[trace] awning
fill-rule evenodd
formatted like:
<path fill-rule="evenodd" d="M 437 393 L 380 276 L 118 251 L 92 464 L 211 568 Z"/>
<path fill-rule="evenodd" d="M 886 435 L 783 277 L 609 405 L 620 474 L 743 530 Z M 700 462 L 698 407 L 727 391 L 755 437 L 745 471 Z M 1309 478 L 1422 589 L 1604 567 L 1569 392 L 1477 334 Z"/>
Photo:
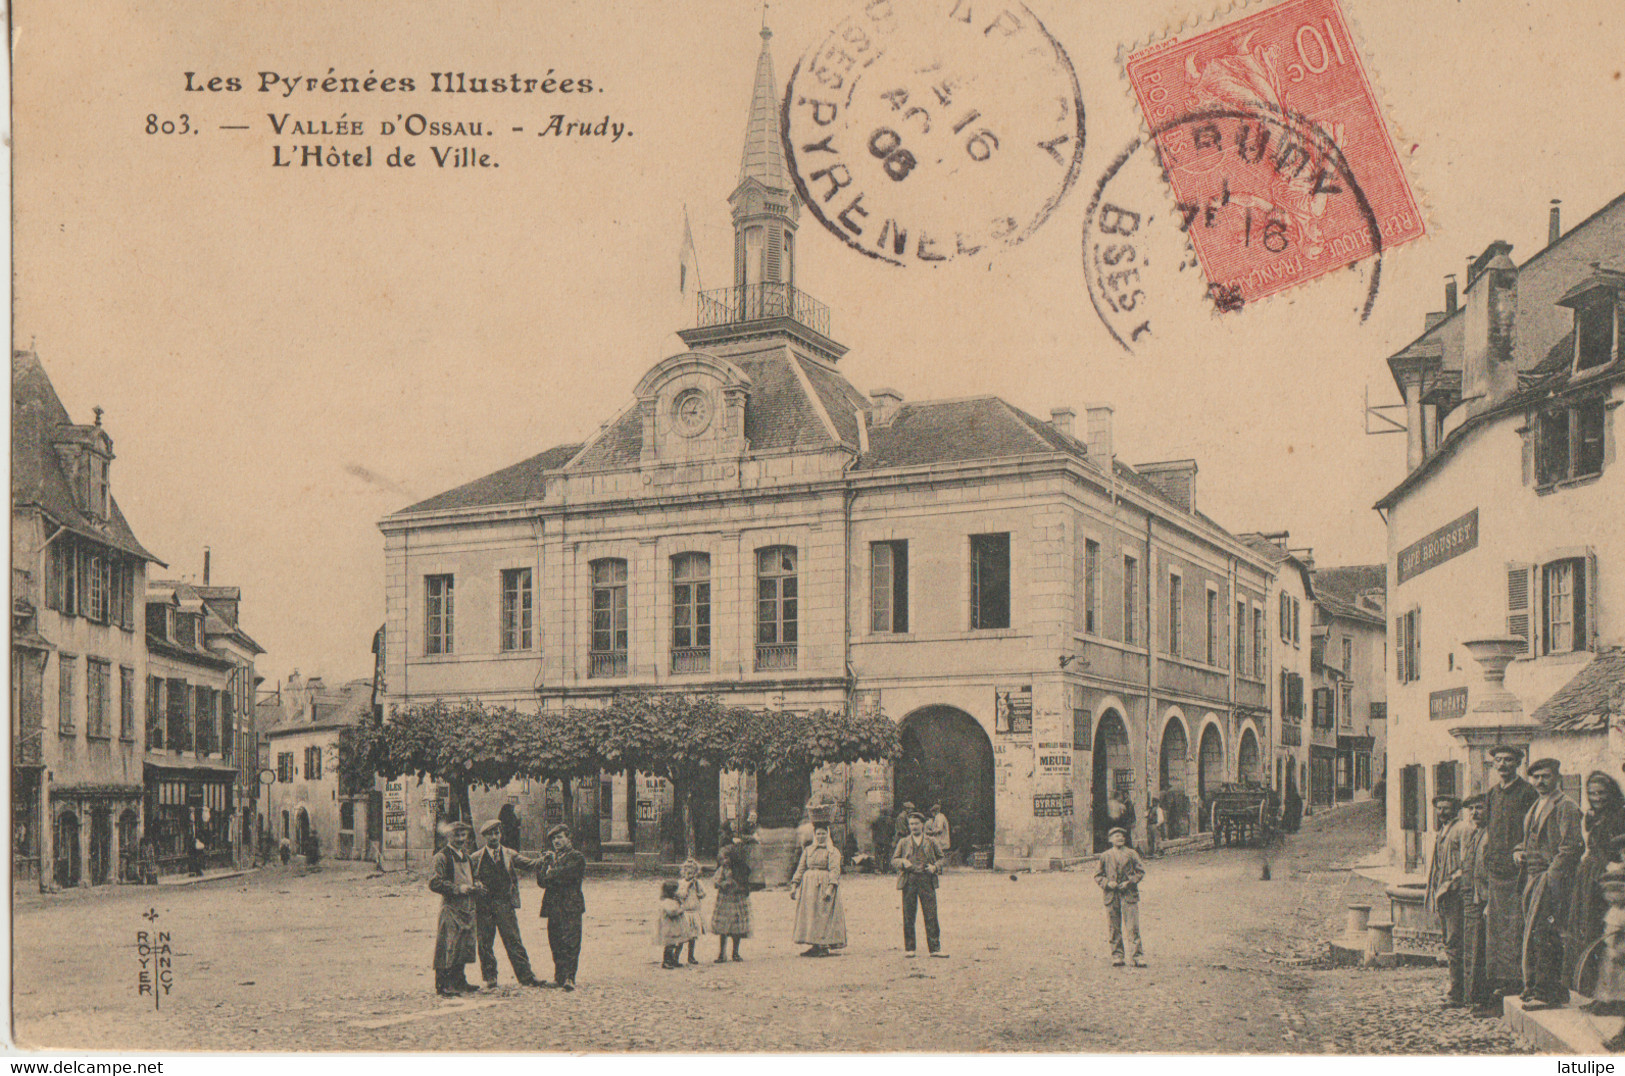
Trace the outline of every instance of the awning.
<path fill-rule="evenodd" d="M 1550 732 L 1573 733 L 1606 732 L 1609 718 L 1625 712 L 1625 648 L 1603 649 L 1565 685 L 1534 711 L 1532 720 Z"/>

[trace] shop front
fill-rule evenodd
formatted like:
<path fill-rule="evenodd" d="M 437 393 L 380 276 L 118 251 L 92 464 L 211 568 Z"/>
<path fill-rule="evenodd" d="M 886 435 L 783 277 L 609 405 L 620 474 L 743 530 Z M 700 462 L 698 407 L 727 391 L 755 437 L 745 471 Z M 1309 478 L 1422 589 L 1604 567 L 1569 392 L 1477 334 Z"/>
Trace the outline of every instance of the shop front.
<path fill-rule="evenodd" d="M 235 828 L 233 824 L 236 770 L 170 770 L 149 766 L 147 774 L 147 837 L 154 841 L 160 874 L 184 873 L 192 869 L 195 841 L 202 841 L 203 869 L 230 869 L 234 864 Z"/>

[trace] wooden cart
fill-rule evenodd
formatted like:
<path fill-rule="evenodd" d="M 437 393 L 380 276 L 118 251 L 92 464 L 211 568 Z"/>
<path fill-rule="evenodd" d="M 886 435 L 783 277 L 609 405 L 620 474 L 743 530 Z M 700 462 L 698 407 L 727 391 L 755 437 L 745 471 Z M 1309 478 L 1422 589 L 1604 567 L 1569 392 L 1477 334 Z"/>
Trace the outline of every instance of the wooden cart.
<path fill-rule="evenodd" d="M 1225 784 L 1211 796 L 1209 804 L 1209 828 L 1213 835 L 1214 847 L 1238 844 L 1263 847 L 1275 833 L 1277 818 L 1273 795 L 1267 787 L 1252 785 Z"/>

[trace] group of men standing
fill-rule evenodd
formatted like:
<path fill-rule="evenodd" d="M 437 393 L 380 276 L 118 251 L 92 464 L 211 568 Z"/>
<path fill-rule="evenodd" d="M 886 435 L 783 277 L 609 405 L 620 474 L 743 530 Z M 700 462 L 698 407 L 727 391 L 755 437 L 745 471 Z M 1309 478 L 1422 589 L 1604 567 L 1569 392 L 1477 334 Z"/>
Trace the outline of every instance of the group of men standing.
<path fill-rule="evenodd" d="M 585 872 L 585 858 L 572 847 L 568 827 L 556 824 L 547 834 L 552 851 L 532 859 L 502 845 L 502 822 L 493 819 L 479 827 L 483 845 L 473 852 L 472 829 L 466 822 L 452 823 L 446 846 L 436 855 L 429 888 L 443 897 L 435 948 L 436 991 L 440 996 L 451 997 L 480 989 L 467 981 L 465 967 L 477 954 L 486 988 L 496 988 L 498 973 L 494 942 L 499 934 L 519 984 L 574 991 L 581 943 L 581 924 L 585 908 L 581 885 Z M 520 871 L 534 871 L 544 891 L 540 915 L 548 921 L 548 940 L 554 963 L 554 980 L 550 983 L 533 975 L 517 919 Z"/>
<path fill-rule="evenodd" d="M 1500 780 L 1486 792 L 1461 802 L 1447 794 L 1433 798 L 1437 828 L 1425 904 L 1440 916 L 1449 960 L 1450 984 L 1445 1007 L 1472 1007 L 1475 1016 L 1500 1017 L 1499 998 L 1518 994 L 1528 1009 L 1563 1006 L 1570 1000 L 1564 977 L 1564 937 L 1575 872 L 1585 847 L 1581 808 L 1561 790 L 1561 763 L 1548 757 L 1529 764 L 1527 781 L 1517 773 L 1524 754 L 1516 747 L 1501 745 L 1490 752 Z"/>

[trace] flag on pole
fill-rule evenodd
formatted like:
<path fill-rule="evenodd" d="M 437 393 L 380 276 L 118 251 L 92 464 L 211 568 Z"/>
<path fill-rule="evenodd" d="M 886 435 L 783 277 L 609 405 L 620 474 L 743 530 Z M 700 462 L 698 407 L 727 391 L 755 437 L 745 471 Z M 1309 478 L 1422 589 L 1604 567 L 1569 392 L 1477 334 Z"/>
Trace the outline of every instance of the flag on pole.
<path fill-rule="evenodd" d="M 684 211 L 683 236 L 679 259 L 679 294 L 686 299 L 696 295 L 701 288 L 697 253 L 694 242 L 688 215 L 685 204 Z"/>

